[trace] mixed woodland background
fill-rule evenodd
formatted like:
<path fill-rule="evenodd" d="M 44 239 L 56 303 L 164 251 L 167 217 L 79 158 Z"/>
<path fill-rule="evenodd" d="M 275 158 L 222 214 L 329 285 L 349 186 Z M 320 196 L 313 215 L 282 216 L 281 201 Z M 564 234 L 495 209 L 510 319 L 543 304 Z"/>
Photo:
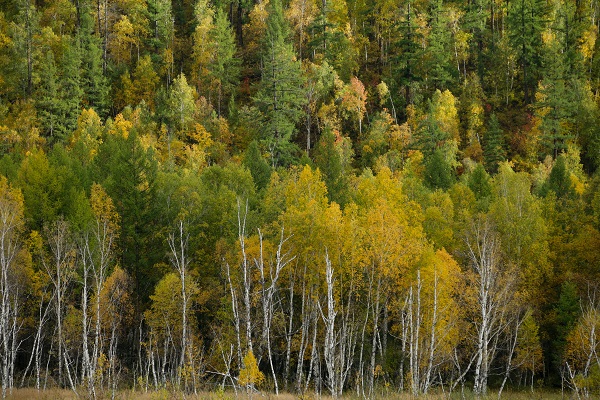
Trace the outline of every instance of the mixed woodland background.
<path fill-rule="evenodd" d="M 220 388 L 372 396 L 376 393 L 470 390 L 478 394 L 510 388 L 526 390 L 560 388 L 591 397 L 600 390 L 600 174 L 600 75 L 599 2 L 595 0 L 288 0 L 72 0 L 3 0 L 0 5 L 0 376 L 4 396 L 14 387 L 65 387 L 94 398 L 126 388 L 192 391 Z"/>

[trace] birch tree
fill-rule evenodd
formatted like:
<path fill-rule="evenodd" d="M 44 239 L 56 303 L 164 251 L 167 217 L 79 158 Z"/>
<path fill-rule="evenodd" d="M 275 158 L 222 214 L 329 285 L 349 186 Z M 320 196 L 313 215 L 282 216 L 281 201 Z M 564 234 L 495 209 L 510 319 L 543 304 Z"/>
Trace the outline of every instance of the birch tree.
<path fill-rule="evenodd" d="M 83 328 L 82 337 L 83 348 L 82 361 L 82 374 L 92 397 L 96 397 L 95 387 L 96 373 L 102 349 L 102 327 L 101 323 L 102 315 L 100 294 L 103 290 L 106 280 L 115 257 L 115 246 L 119 231 L 119 216 L 111 200 L 100 185 L 94 184 L 91 190 L 91 205 L 94 218 L 90 231 L 85 233 L 79 247 L 80 258 L 83 269 L 83 282 L 82 305 Z M 90 352 L 88 341 L 88 307 L 87 303 L 88 297 L 88 278 L 93 282 L 93 306 L 94 322 L 92 347 Z"/>
<path fill-rule="evenodd" d="M 253 260 L 260 274 L 260 278 L 263 319 L 263 346 L 266 346 L 267 355 L 273 378 L 276 395 L 280 392 L 273 362 L 271 339 L 271 329 L 274 312 L 274 300 L 279 279 L 282 271 L 286 265 L 293 261 L 294 257 L 290 255 L 289 251 L 285 251 L 283 247 L 288 239 L 284 237 L 285 228 L 282 228 L 279 243 L 277 247 L 273 265 L 269 265 L 268 278 L 266 269 L 263 248 L 263 237 L 259 228 L 258 233 L 260 248 L 260 252 L 259 257 Z"/>
<path fill-rule="evenodd" d="M 56 319 L 56 333 L 55 340 L 58 347 L 57 355 L 58 369 L 58 381 L 61 386 L 65 384 L 65 374 L 71 388 L 75 391 L 75 385 L 71 369 L 72 360 L 70 360 L 66 347 L 64 332 L 64 319 L 68 298 L 67 293 L 75 275 L 75 249 L 69 223 L 62 218 L 45 228 L 45 235 L 49 252 L 45 257 L 42 257 L 44 268 L 50 279 L 53 290 L 54 315 Z"/>
<path fill-rule="evenodd" d="M 177 224 L 176 230 L 169 235 L 168 240 L 170 251 L 169 257 L 172 265 L 175 269 L 179 276 L 181 296 L 181 351 L 179 363 L 179 369 L 180 373 L 177 378 L 179 386 L 181 383 L 181 375 L 188 366 L 193 368 L 192 360 L 193 361 L 191 337 L 189 330 L 188 313 L 189 309 L 190 295 L 189 291 L 190 286 L 186 281 L 190 279 L 189 274 L 189 268 L 190 260 L 188 253 L 189 234 L 182 219 L 180 219 Z M 194 391 L 196 387 L 194 381 Z"/>
<path fill-rule="evenodd" d="M 497 355 L 497 345 L 499 338 L 511 317 L 509 308 L 514 297 L 515 287 L 514 272 L 505 264 L 500 249 L 500 239 L 491 221 L 484 216 L 476 216 L 472 222 L 464 238 L 470 267 L 467 276 L 471 290 L 470 294 L 474 313 L 472 330 L 474 330 L 476 351 L 473 391 L 477 394 L 486 394 L 491 365 Z"/>
<path fill-rule="evenodd" d="M 14 366 L 18 349 L 20 344 L 18 335 L 22 324 L 19 318 L 19 313 L 21 305 L 19 300 L 21 287 L 18 278 L 18 257 L 22 242 L 21 233 L 23 226 L 23 198 L 20 191 L 9 186 L 6 179 L 0 175 L 0 346 L 0 356 L 2 383 L 2 395 L 5 399 L 8 390 L 12 392 L 14 373 Z"/>

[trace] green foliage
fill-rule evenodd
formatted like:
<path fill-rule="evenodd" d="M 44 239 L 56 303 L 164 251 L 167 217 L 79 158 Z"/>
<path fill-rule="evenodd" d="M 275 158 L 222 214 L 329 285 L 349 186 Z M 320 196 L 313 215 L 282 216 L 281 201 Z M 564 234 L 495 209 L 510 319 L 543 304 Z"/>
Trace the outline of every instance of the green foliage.
<path fill-rule="evenodd" d="M 529 103 L 533 100 L 533 96 L 539 76 L 542 62 L 542 57 L 541 52 L 543 48 L 542 41 L 542 33 L 546 26 L 548 10 L 548 3 L 543 0 L 522 0 L 509 3 L 507 20 L 509 39 L 512 47 L 517 53 L 517 59 L 521 67 L 521 81 L 524 99 L 525 103 Z"/>
<path fill-rule="evenodd" d="M 560 290 L 560 296 L 556 305 L 555 310 L 556 315 L 554 323 L 554 327 L 556 334 L 552 339 L 553 352 L 551 354 L 552 363 L 558 364 L 562 362 L 568 334 L 574 329 L 581 312 L 580 303 L 577 287 L 573 282 L 566 281 L 562 283 Z"/>
<path fill-rule="evenodd" d="M 343 206 L 346 202 L 348 181 L 347 180 L 347 172 L 340 154 L 338 147 L 342 143 L 336 143 L 336 137 L 330 129 L 326 129 L 321 136 L 315 150 L 314 160 L 316 165 L 322 173 L 327 187 L 328 198 Z"/>
<path fill-rule="evenodd" d="M 40 85 L 37 89 L 38 93 L 36 97 L 36 106 L 40 122 L 43 135 L 52 139 L 57 135 L 55 131 L 59 130 L 60 119 L 61 115 L 59 95 L 59 86 L 57 74 L 57 67 L 55 61 L 53 51 L 48 51 L 42 64 L 40 70 Z"/>
<path fill-rule="evenodd" d="M 269 151 L 272 166 L 289 165 L 294 158 L 297 148 L 292 142 L 296 124 L 302 115 L 302 107 L 306 101 L 302 92 L 303 82 L 300 62 L 296 59 L 292 45 L 287 40 L 289 29 L 284 19 L 280 0 L 275 0 L 270 3 L 263 55 L 263 65 L 260 84 L 254 102 L 262 113 L 264 120 L 264 132 L 261 139 Z"/>
<path fill-rule="evenodd" d="M 475 195 L 478 203 L 478 208 L 482 211 L 487 211 L 491 199 L 492 189 L 491 179 L 482 164 L 477 164 L 474 170 L 468 175 L 467 185 Z"/>
<path fill-rule="evenodd" d="M 487 130 L 484 137 L 484 141 L 483 145 L 484 149 L 484 156 L 486 168 L 490 173 L 496 173 L 498 169 L 499 163 L 505 160 L 505 155 L 503 133 L 496 114 L 492 114 L 490 117 Z"/>
<path fill-rule="evenodd" d="M 245 166 L 249 169 L 255 184 L 258 190 L 265 189 L 271 177 L 271 168 L 262 156 L 258 143 L 256 141 L 252 141 L 246 150 L 243 162 Z"/>
<path fill-rule="evenodd" d="M 424 182 L 432 189 L 441 189 L 448 190 L 455 180 L 453 168 L 449 162 L 448 162 L 442 149 L 436 149 L 430 157 L 425 161 Z"/>
<path fill-rule="evenodd" d="M 208 67 L 217 87 L 218 97 L 218 114 L 221 115 L 221 99 L 229 97 L 233 93 L 239 81 L 240 68 L 239 64 L 239 60 L 236 56 L 235 36 L 226 14 L 220 8 L 216 13 L 214 20 L 214 26 L 209 35 L 214 47 L 212 61 Z"/>
<path fill-rule="evenodd" d="M 91 14 L 86 10 L 82 12 L 80 26 L 78 34 L 79 46 L 83 55 L 81 69 L 81 84 L 83 92 L 83 104 L 88 108 L 94 108 L 97 113 L 104 119 L 108 114 L 110 102 L 108 81 L 104 74 L 102 62 L 102 44 L 100 40 L 94 33 L 94 22 Z"/>
<path fill-rule="evenodd" d="M 132 371 L 147 371 L 139 383 L 162 388 L 161 397 L 201 389 L 196 375 L 209 365 L 221 384 L 258 385 L 261 367 L 269 383 L 311 394 L 332 378 L 368 397 L 391 394 L 429 368 L 431 373 L 414 386 L 414 396 L 464 374 L 467 383 L 477 373 L 471 302 L 455 303 L 458 293 L 477 298 L 470 280 L 464 233 L 479 215 L 493 226 L 493 255 L 507 275 L 495 284 L 502 287 L 490 305 L 506 303 L 499 318 L 504 325 L 487 339 L 497 348 L 488 355 L 493 373 L 508 371 L 507 384 L 516 388 L 523 381 L 552 385 L 568 362 L 576 361 L 577 369 L 567 381 L 596 394 L 598 369 L 584 368 L 590 328 L 597 326 L 597 308 L 580 297 L 593 299 L 600 266 L 600 175 L 590 179 L 600 164 L 600 49 L 596 2 L 531 0 L 491 1 L 341 0 L 199 1 L 135 0 L 111 1 L 13 0 L 0 5 L 0 175 L 23 195 L 22 246 L 0 241 L 2 250 L 15 247 L 18 275 L 0 273 L 0 340 L 9 323 L 18 330 L 16 360 L 4 364 L 10 345 L 0 352 L 1 379 L 13 374 L 26 385 L 46 366 L 48 380 L 65 385 L 67 364 L 76 389 L 94 376 L 98 397 L 107 397 L 110 387 L 128 386 Z M 42 229 L 64 219 L 81 245 L 89 233 L 100 188 L 113 200 L 117 237 L 109 246 L 121 271 L 107 279 L 92 268 L 84 278 L 85 252 L 69 249 L 74 276 L 59 308 L 69 310 L 60 360 L 52 336 L 64 311 L 54 311 L 58 301 L 40 249 L 49 247 Z M 168 237 L 174 220 L 188 223 L 184 250 L 189 260 L 189 283 L 195 297 L 190 306 L 189 353 L 181 353 L 181 281 L 170 272 Z M 83 326 L 84 307 L 101 298 L 100 331 L 90 311 Z M 85 364 L 97 337 L 101 354 L 97 371 Z M 6 301 L 19 303 L 18 314 L 6 314 Z M 329 299 L 337 316 L 328 324 Z M 334 271 L 329 283 L 325 279 L 328 261 Z M 105 278 L 111 289 L 97 287 Z M 582 308 L 591 318 L 578 318 Z"/>
<path fill-rule="evenodd" d="M 108 194 L 113 200 L 118 213 L 121 217 L 121 234 L 119 238 L 119 246 L 122 250 L 120 263 L 133 279 L 135 283 L 135 290 L 138 294 L 138 298 L 144 301 L 148 298 L 158 278 L 158 271 L 152 267 L 156 261 L 162 257 L 161 247 L 156 245 L 156 239 L 157 229 L 155 215 L 155 210 L 163 205 L 156 203 L 156 186 L 157 164 L 152 151 L 144 149 L 134 129 L 125 137 L 118 135 L 108 135 L 99 150 L 98 155 L 95 159 L 95 179 L 102 184 Z"/>
<path fill-rule="evenodd" d="M 546 182 L 541 186 L 541 194 L 546 197 L 551 190 L 555 195 L 558 199 L 565 199 L 574 196 L 573 184 L 571 180 L 569 171 L 567 170 L 565 156 L 561 155 L 556 160 Z"/>
<path fill-rule="evenodd" d="M 430 44 L 427 49 L 427 54 L 425 57 L 427 61 L 426 68 L 426 77 L 432 81 L 434 89 L 442 90 L 449 89 L 456 80 L 456 69 L 453 60 L 452 48 L 453 48 L 451 36 L 450 23 L 447 17 L 447 10 L 444 8 L 442 0 L 433 0 L 430 4 L 430 23 L 431 31 L 429 35 Z"/>

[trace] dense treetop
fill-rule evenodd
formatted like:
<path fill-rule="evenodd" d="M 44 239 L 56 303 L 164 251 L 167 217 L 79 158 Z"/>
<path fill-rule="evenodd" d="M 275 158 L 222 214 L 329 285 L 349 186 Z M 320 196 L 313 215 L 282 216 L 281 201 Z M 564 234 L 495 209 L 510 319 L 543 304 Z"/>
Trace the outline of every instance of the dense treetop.
<path fill-rule="evenodd" d="M 260 0 L 78 0 L 7 0 L 0 4 L 0 374 L 4 393 L 14 386 L 55 384 L 98 397 L 125 385 L 190 391 L 213 384 L 270 390 L 348 392 L 371 397 L 378 388 L 424 393 L 439 386 L 452 390 L 465 383 L 478 394 L 493 388 L 567 385 L 585 397 L 599 389 L 600 308 L 597 283 L 600 276 L 600 5 L 599 1 L 493 0 Z"/>

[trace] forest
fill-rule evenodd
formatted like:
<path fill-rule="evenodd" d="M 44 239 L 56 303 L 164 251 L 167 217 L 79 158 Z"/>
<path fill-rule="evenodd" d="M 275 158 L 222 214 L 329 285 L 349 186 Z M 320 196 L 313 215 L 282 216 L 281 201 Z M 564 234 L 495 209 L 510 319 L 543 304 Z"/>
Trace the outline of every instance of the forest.
<path fill-rule="evenodd" d="M 600 6 L 599 0 L 1 0 L 0 5 L 0 380 L 3 399 L 18 388 L 65 389 L 85 398 L 114 398 L 121 390 L 166 391 L 183 395 L 210 392 L 372 397 L 399 392 L 412 396 L 466 392 L 478 397 L 508 391 L 558 391 L 578 399 L 600 396 Z"/>

